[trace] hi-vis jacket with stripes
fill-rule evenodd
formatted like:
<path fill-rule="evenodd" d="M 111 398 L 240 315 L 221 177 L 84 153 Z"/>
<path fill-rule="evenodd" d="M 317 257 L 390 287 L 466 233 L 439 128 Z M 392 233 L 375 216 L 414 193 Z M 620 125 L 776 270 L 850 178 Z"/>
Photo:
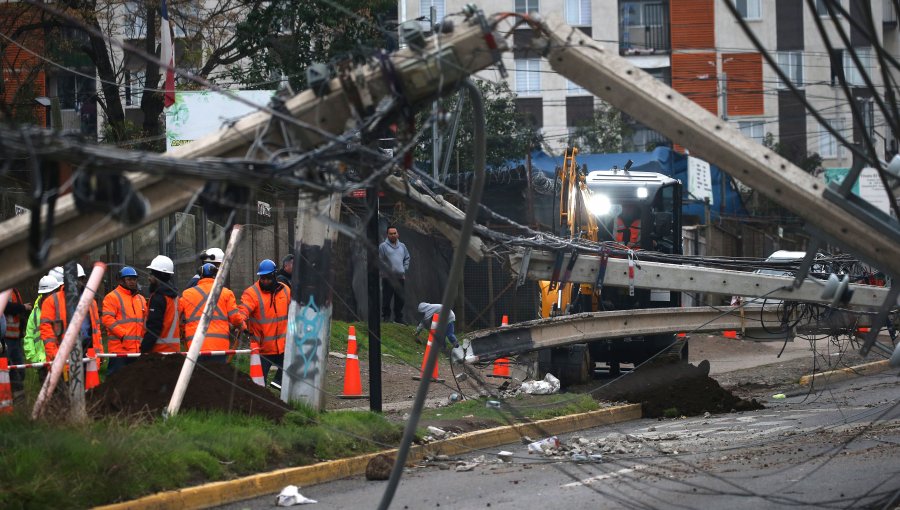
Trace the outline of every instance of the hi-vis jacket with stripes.
<path fill-rule="evenodd" d="M 267 355 L 276 355 L 284 353 L 287 324 L 288 308 L 290 304 L 290 289 L 281 283 L 277 283 L 277 289 L 270 293 L 262 290 L 258 281 L 243 292 L 239 308 L 248 325 L 251 334 L 260 345 L 260 354 Z"/>
<path fill-rule="evenodd" d="M 140 345 L 144 335 L 144 324 L 147 308 L 145 298 L 137 292 L 133 293 L 121 285 L 105 296 L 103 302 L 101 319 L 108 336 L 108 347 L 110 353 L 140 353 Z"/>
<path fill-rule="evenodd" d="M 41 305 L 40 331 L 46 354 L 46 361 L 53 361 L 57 353 L 67 327 L 65 291 L 63 286 L 53 294 L 45 296 Z M 98 354 L 104 352 L 101 341 L 100 324 L 96 302 L 92 300 L 89 312 L 92 346 Z"/>
<path fill-rule="evenodd" d="M 237 307 L 234 293 L 229 289 L 223 287 L 216 307 L 214 308 L 202 349 L 206 351 L 226 350 L 230 348 L 229 324 L 245 330 L 243 317 Z M 178 301 L 178 308 L 182 326 L 184 338 L 187 343 L 186 349 L 190 348 L 192 338 L 199 324 L 203 310 L 212 286 L 214 282 L 213 278 L 201 278 L 196 286 L 185 289 Z"/>

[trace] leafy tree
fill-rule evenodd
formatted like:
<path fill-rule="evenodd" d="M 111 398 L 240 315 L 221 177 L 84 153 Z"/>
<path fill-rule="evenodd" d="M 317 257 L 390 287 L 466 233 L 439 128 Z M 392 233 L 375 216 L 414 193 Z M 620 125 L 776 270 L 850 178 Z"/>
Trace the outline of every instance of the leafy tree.
<path fill-rule="evenodd" d="M 599 106 L 595 108 L 590 120 L 577 125 L 568 143 L 587 153 L 616 153 L 625 151 L 626 142 L 632 131 L 624 121 L 622 113 L 607 103 L 601 102 Z"/>
<path fill-rule="evenodd" d="M 396 45 L 396 27 L 387 27 L 384 21 L 396 7 L 396 2 L 388 0 L 284 0 L 275 2 L 262 2 L 247 14 L 246 18 L 237 24 L 235 46 L 237 53 L 254 56 L 245 62 L 237 63 L 228 70 L 233 80 L 251 87 L 255 86 L 272 87 L 271 82 L 285 74 L 296 91 L 305 87 L 305 70 L 314 62 L 334 63 L 344 60 L 362 61 L 380 48 L 393 49 Z"/>
<path fill-rule="evenodd" d="M 530 151 L 538 147 L 541 142 L 540 132 L 526 115 L 518 110 L 515 101 L 516 97 L 505 81 L 493 82 L 482 80 L 475 80 L 475 84 L 480 88 L 485 100 L 486 142 L 486 163 L 489 168 L 499 168 L 511 160 L 522 159 Z M 441 124 L 441 133 L 444 140 L 443 151 L 449 151 L 456 162 L 450 166 L 454 170 L 458 167 L 461 172 L 472 172 L 474 139 L 474 120 L 468 93 L 462 92 L 466 94 L 464 106 L 454 147 L 448 150 L 449 136 L 453 123 Z M 428 162 L 430 167 L 433 156 L 431 130 L 421 137 L 416 149 L 416 160 L 422 162 Z M 455 95 L 440 100 L 440 108 L 442 112 L 454 112 L 459 96 Z M 419 127 L 431 115 L 430 110 L 419 114 Z"/>
<path fill-rule="evenodd" d="M 781 141 L 775 141 L 774 136 L 771 132 L 767 132 L 762 143 L 765 147 L 775 152 L 793 163 L 808 173 L 816 175 L 822 171 L 823 158 L 816 152 L 810 153 L 801 153 L 794 145 L 785 143 Z"/>

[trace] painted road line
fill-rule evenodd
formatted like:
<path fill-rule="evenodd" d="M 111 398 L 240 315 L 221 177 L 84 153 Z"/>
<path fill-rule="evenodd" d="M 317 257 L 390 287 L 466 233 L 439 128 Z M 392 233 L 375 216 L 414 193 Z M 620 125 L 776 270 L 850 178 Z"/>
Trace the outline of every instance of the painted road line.
<path fill-rule="evenodd" d="M 632 468 L 624 468 L 614 472 L 595 476 L 583 479 L 577 482 L 573 482 L 561 485 L 560 488 L 568 488 L 589 485 L 595 482 L 617 477 L 647 468 L 647 465 L 636 465 Z"/>

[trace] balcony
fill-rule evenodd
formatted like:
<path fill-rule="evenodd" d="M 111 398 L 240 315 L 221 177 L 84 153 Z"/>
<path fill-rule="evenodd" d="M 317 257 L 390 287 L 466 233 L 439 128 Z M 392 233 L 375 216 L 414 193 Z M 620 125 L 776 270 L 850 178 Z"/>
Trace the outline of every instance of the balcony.
<path fill-rule="evenodd" d="M 645 55 L 666 54 L 670 53 L 671 46 L 670 39 L 670 25 L 668 7 L 668 2 L 657 1 L 624 1 L 619 3 L 619 42 L 621 55 Z"/>

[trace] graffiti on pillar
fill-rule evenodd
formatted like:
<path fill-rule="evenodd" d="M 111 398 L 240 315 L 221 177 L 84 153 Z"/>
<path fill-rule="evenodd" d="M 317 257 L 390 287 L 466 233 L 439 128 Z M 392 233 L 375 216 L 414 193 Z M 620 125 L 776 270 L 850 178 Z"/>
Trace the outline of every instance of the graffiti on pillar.
<path fill-rule="evenodd" d="M 320 358 L 319 348 L 323 344 L 320 340 L 326 320 L 325 314 L 320 312 L 313 296 L 310 296 L 309 302 L 303 306 L 289 324 L 292 330 L 289 335 L 294 339 L 294 362 L 289 369 L 293 378 L 308 379 L 317 375 L 319 370 L 318 366 Z"/>

